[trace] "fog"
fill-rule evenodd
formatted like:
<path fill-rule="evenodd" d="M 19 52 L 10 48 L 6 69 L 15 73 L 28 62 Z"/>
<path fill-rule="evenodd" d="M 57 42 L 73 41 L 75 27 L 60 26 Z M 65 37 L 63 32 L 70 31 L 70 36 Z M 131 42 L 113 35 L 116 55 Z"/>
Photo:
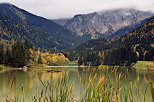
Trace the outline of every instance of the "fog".
<path fill-rule="evenodd" d="M 25 9 L 25 10 L 37 15 L 45 17 L 50 19 L 67 18 L 72 17 L 77 14 L 81 14 L 93 12 L 97 11 L 101 11 L 110 9 L 123 8 L 135 8 L 140 9 L 146 11 L 154 11 L 154 0 L 0 0 L 1 3 L 4 2 L 10 3 L 15 5 L 21 8 Z"/>

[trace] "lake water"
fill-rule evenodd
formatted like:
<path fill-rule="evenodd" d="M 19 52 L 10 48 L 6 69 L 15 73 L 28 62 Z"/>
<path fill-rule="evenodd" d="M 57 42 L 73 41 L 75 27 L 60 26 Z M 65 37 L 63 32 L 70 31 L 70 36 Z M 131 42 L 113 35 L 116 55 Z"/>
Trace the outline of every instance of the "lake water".
<path fill-rule="evenodd" d="M 75 67 L 56 67 L 48 68 L 50 67 L 46 68 L 42 69 L 44 70 L 36 69 L 30 69 L 26 71 L 18 70 L 5 71 L 3 70 L 0 71 L 0 102 L 6 102 L 6 99 L 14 101 L 15 97 L 22 98 L 24 99 L 19 101 L 22 102 L 32 102 L 32 100 L 33 96 L 37 94 L 39 90 L 43 87 L 40 81 L 41 80 L 44 82 L 51 82 L 51 75 L 53 79 L 56 80 L 64 73 L 65 73 L 70 76 L 70 83 L 74 85 L 73 91 L 73 95 L 74 95 L 76 99 L 78 99 L 83 96 L 82 83 L 80 79 L 82 79 L 88 81 L 89 79 L 90 73 L 92 73 L 95 68 L 87 69 Z M 147 72 L 147 70 L 139 70 L 137 71 L 133 68 L 128 68 L 130 69 L 124 68 L 119 68 L 117 71 L 118 74 L 122 73 L 124 75 L 123 76 L 120 81 L 123 86 L 127 86 L 130 82 L 138 82 L 141 90 L 141 94 L 144 93 L 144 88 L 145 90 L 147 86 L 146 98 L 146 102 L 152 102 L 152 99 L 149 84 L 148 80 L 149 78 Z M 100 77 L 104 75 L 104 68 L 101 68 L 96 71 L 97 75 L 97 77 Z M 154 75 L 152 74 L 154 71 L 154 70 L 151 70 L 151 74 L 150 77 L 154 84 Z M 115 80 L 115 76 L 111 74 L 110 76 L 111 80 Z M 138 98 L 140 99 L 140 102 L 144 102 L 142 98 Z"/>

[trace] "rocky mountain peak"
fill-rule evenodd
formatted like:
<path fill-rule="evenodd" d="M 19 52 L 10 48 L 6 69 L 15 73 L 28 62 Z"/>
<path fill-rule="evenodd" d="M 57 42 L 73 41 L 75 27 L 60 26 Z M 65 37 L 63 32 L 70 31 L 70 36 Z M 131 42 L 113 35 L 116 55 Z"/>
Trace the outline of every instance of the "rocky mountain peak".
<path fill-rule="evenodd" d="M 131 25 L 134 25 L 145 19 L 154 15 L 153 13 L 147 11 L 143 11 L 130 8 L 126 8 L 122 9 L 108 10 L 100 12 L 95 12 L 86 14 L 82 14 L 76 15 L 70 20 L 65 24 L 65 27 L 75 33 L 79 36 L 84 36 L 86 35 L 91 36 L 91 39 L 95 39 L 100 37 L 105 36 L 111 35 L 120 29 Z"/>

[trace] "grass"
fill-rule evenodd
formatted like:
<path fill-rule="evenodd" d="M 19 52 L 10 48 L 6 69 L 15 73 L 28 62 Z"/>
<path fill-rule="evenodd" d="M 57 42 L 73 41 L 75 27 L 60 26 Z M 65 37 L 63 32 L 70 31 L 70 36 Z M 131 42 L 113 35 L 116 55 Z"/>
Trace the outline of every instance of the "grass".
<path fill-rule="evenodd" d="M 3 73 L 12 69 L 11 67 L 1 64 L 0 65 L 0 73 Z"/>
<path fill-rule="evenodd" d="M 54 80 L 51 76 L 51 80 L 49 81 L 43 81 L 40 79 L 39 81 L 41 84 L 43 88 L 38 89 L 38 93 L 33 96 L 31 96 L 31 101 L 34 102 L 149 102 L 149 98 L 154 101 L 154 90 L 152 81 L 150 79 L 150 67 L 147 67 L 147 71 L 149 76 L 148 78 L 146 87 L 144 89 L 140 87 L 140 82 L 138 81 L 132 82 L 128 82 L 126 86 L 123 86 L 120 79 L 125 78 L 123 74 L 119 73 L 117 73 L 117 69 L 115 67 L 114 69 L 110 71 L 107 68 L 102 74 L 103 76 L 98 75 L 96 72 L 100 70 L 96 69 L 94 69 L 91 73 L 91 70 L 89 69 L 87 69 L 85 74 L 87 74 L 92 73 L 89 75 L 89 79 L 88 80 L 84 80 L 87 78 L 81 77 L 80 80 L 82 83 L 81 93 L 83 93 L 81 97 L 78 98 L 72 93 L 74 88 L 74 83 L 72 82 L 70 82 L 70 75 L 69 77 L 67 73 L 65 73 L 61 76 L 59 76 L 57 80 Z M 24 100 L 24 97 L 21 97 L 20 95 L 16 95 L 14 99 L 9 98 L 9 101 L 12 102 L 23 102 L 20 100 Z M 147 98 L 147 90 L 150 89 L 151 91 L 151 96 L 148 96 Z M 12 80 L 11 88 L 14 83 L 14 80 Z M 115 77 L 114 78 L 114 80 L 110 80 L 114 77 L 111 77 L 111 75 Z M 21 87 L 21 91 L 23 88 L 24 87 Z M 11 100 L 15 100 L 16 101 L 11 101 Z"/>
<path fill-rule="evenodd" d="M 151 93 L 153 101 L 154 102 L 154 89 L 152 81 L 150 81 L 150 85 Z"/>
<path fill-rule="evenodd" d="M 6 68 L 6 66 L 1 64 L 0 65 L 0 69 Z"/>
<path fill-rule="evenodd" d="M 154 69 L 154 62 L 152 61 L 139 61 L 133 66 L 137 69 L 147 69 L 147 65 L 152 69 Z"/>

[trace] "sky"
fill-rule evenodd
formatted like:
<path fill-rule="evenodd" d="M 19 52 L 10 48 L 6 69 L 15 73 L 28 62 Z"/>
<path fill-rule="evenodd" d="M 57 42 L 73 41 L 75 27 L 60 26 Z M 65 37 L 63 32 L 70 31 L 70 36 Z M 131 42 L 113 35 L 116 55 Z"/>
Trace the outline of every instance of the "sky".
<path fill-rule="evenodd" d="M 146 11 L 154 11 L 154 0 L 0 0 L 0 4 L 1 3 L 5 2 L 13 4 L 19 7 L 20 8 L 25 9 L 25 10 L 37 15 L 48 18 L 48 19 L 52 19 L 67 18 L 72 17 L 77 14 L 84 14 L 97 11 L 101 11 L 110 9 L 123 8 L 135 8 Z"/>

